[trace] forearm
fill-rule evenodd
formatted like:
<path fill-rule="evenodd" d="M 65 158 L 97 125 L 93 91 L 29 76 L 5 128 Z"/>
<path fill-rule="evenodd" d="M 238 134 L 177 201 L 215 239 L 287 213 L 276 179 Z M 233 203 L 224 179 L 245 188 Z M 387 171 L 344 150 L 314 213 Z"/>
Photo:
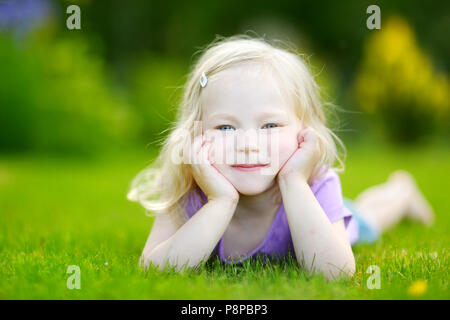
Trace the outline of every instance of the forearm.
<path fill-rule="evenodd" d="M 344 241 L 336 232 L 306 181 L 294 178 L 279 180 L 279 184 L 282 195 L 287 218 L 290 229 L 296 255 L 298 261 L 302 262 L 307 271 L 315 272 L 320 271 L 329 279 L 334 279 L 342 275 L 342 273 L 350 275 L 354 273 L 355 265 L 353 253 L 349 244 Z"/>
<path fill-rule="evenodd" d="M 158 265 L 162 269 L 167 263 L 171 266 L 175 266 L 177 270 L 181 270 L 184 266 L 189 267 L 197 266 L 203 260 L 207 260 L 227 228 L 236 208 L 236 203 L 230 201 L 212 200 L 207 203 L 169 238 L 155 247 L 145 259 L 151 261 L 154 265 Z"/>

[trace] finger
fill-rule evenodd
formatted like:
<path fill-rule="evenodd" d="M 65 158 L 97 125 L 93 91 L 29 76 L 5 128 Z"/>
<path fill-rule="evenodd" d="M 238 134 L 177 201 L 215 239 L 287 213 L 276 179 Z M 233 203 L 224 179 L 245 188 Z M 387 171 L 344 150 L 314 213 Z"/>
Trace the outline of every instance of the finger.
<path fill-rule="evenodd" d="M 196 164 L 197 156 L 197 151 L 199 143 L 197 138 L 194 138 L 194 140 L 190 147 L 190 163 L 192 164 Z"/>
<path fill-rule="evenodd" d="M 316 141 L 317 140 L 317 136 L 315 130 L 311 128 L 306 128 L 301 132 L 302 140 L 303 141 L 299 143 L 301 144 L 305 143 L 309 145 L 309 144 L 313 145 Z"/>
<path fill-rule="evenodd" d="M 316 130 L 315 130 L 312 128 L 308 128 L 306 131 L 305 136 L 307 140 L 307 138 L 311 139 L 315 139 L 317 138 L 317 134 Z"/>
<path fill-rule="evenodd" d="M 201 160 L 201 161 L 200 165 L 205 166 L 203 165 L 208 165 L 210 164 L 209 160 L 209 156 L 210 144 L 209 142 L 205 142 L 202 147 L 200 151 L 199 156 Z"/>
<path fill-rule="evenodd" d="M 307 136 L 309 128 L 305 128 L 301 130 L 300 129 L 300 133 L 299 131 L 297 138 L 298 138 L 298 144 L 299 148 L 307 139 Z"/>
<path fill-rule="evenodd" d="M 204 135 L 202 135 L 201 138 L 202 139 L 201 142 L 200 148 L 198 154 L 199 158 L 202 159 L 203 159 L 204 155 L 203 154 L 205 151 L 206 153 L 205 148 L 209 142 L 207 139 L 208 138 Z"/>
<path fill-rule="evenodd" d="M 199 151 L 201 150 L 202 142 L 202 136 L 196 136 L 198 137 L 194 138 L 194 141 L 192 145 L 191 152 L 191 163 L 196 164 L 198 163 L 199 159 Z"/>
<path fill-rule="evenodd" d="M 212 144 L 213 143 L 209 143 L 208 148 L 208 158 L 210 163 L 213 164 L 216 162 L 215 159 L 215 150 Z"/>
<path fill-rule="evenodd" d="M 201 138 L 202 141 L 201 146 L 203 147 L 208 141 L 207 137 L 204 135 L 202 135 Z"/>
<path fill-rule="evenodd" d="M 301 130 L 297 135 L 298 146 L 300 146 L 303 141 L 304 141 L 303 130 Z"/>
<path fill-rule="evenodd" d="M 306 139 L 302 143 L 300 147 L 302 149 L 311 151 L 316 157 L 317 155 L 318 157 L 320 148 L 319 141 L 319 137 L 317 133 L 314 129 L 310 128 L 309 130 L 304 133 L 304 139 Z"/>

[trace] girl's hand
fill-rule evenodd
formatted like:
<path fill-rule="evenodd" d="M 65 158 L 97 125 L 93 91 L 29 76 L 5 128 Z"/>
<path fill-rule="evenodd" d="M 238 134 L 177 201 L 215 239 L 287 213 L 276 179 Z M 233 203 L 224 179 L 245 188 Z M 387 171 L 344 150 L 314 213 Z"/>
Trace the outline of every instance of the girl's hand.
<path fill-rule="evenodd" d="M 212 150 L 210 141 L 206 141 L 203 135 L 194 139 L 192 156 L 190 168 L 194 178 L 197 184 L 208 198 L 208 201 L 213 200 L 220 200 L 231 201 L 237 203 L 239 199 L 239 193 L 235 188 L 213 165 L 210 160 Z"/>
<path fill-rule="evenodd" d="M 292 178 L 299 178 L 303 181 L 307 182 L 320 158 L 318 139 L 317 133 L 311 128 L 305 128 L 299 132 L 297 136 L 298 144 L 298 148 L 285 163 L 278 174 L 278 179 L 282 179 L 284 180 Z"/>

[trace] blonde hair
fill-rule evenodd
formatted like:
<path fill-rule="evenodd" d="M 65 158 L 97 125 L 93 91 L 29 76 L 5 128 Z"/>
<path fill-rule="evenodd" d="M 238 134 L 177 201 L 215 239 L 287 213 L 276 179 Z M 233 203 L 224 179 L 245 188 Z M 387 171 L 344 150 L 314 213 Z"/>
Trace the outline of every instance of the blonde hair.
<path fill-rule="evenodd" d="M 317 167 L 312 174 L 312 180 L 325 172 L 324 168 L 332 168 L 336 160 L 341 167 L 334 168 L 338 173 L 344 170 L 344 163 L 338 153 L 334 139 L 340 144 L 345 152 L 345 147 L 341 140 L 327 127 L 327 121 L 324 109 L 325 104 L 321 100 L 319 88 L 300 54 L 290 47 L 285 48 L 269 43 L 266 39 L 244 35 L 237 35 L 226 38 L 218 36 L 215 41 L 205 47 L 204 51 L 189 74 L 187 81 L 183 88 L 183 94 L 176 119 L 156 161 L 137 175 L 132 181 L 130 190 L 127 196 L 129 200 L 138 202 L 146 209 L 156 213 L 161 212 L 166 212 L 180 225 L 186 221 L 185 207 L 189 192 L 197 186 L 189 170 L 188 164 L 182 163 L 178 164 L 171 161 L 171 155 L 178 150 L 191 147 L 187 145 L 193 140 L 194 122 L 201 120 L 202 113 L 200 80 L 203 71 L 208 79 L 217 74 L 233 66 L 244 63 L 255 62 L 271 67 L 276 73 L 282 82 L 282 86 L 290 95 L 297 115 L 302 122 L 304 127 L 312 127 L 318 135 L 321 157 Z M 184 134 L 190 132 L 191 136 Z"/>

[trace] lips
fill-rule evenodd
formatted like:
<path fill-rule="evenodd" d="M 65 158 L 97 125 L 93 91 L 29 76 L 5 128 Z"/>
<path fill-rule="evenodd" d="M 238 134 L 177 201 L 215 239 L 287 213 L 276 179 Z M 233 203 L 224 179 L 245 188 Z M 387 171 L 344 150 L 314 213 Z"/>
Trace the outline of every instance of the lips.
<path fill-rule="evenodd" d="M 237 165 L 232 165 L 233 168 L 242 171 L 254 171 L 258 170 L 267 166 L 267 164 L 241 164 Z"/>

